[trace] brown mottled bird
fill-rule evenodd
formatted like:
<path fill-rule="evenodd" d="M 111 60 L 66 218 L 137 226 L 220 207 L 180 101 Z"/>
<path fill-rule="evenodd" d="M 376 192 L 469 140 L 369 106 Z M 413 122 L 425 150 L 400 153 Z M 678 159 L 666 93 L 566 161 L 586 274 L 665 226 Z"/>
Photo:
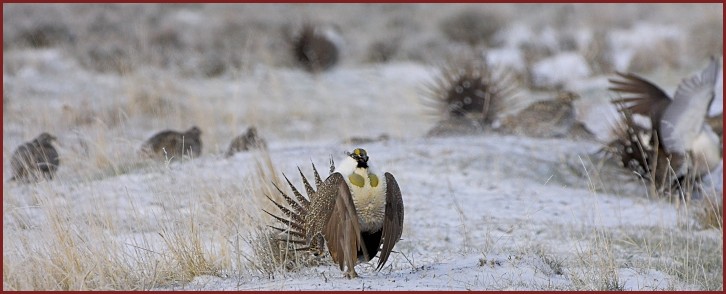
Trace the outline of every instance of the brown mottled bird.
<path fill-rule="evenodd" d="M 251 125 L 244 134 L 241 134 L 234 138 L 230 144 L 226 153 L 226 157 L 229 157 L 240 151 L 247 151 L 253 149 L 266 149 L 267 145 L 265 140 L 259 136 L 255 127 Z"/>
<path fill-rule="evenodd" d="M 574 101 L 580 98 L 576 93 L 564 91 L 557 94 L 555 99 L 539 101 L 533 103 L 515 115 L 505 117 L 502 121 L 499 131 L 506 133 L 525 135 L 535 137 L 556 137 L 554 138 L 566 137 L 580 139 L 593 139 L 594 135 L 585 127 L 583 123 L 577 120 Z"/>
<path fill-rule="evenodd" d="M 60 162 L 58 154 L 55 148 L 50 143 L 57 138 L 44 131 L 32 141 L 26 143 L 18 147 L 13 153 L 11 159 L 11 165 L 13 172 L 13 177 L 9 180 L 18 180 L 27 182 L 40 180 L 42 178 L 51 180 L 59 166 Z"/>
<path fill-rule="evenodd" d="M 317 27 L 311 24 L 304 24 L 297 37 L 293 40 L 292 49 L 294 55 L 300 65 L 305 69 L 311 72 L 318 72 L 326 70 L 332 67 L 338 62 L 339 56 L 339 50 L 337 45 L 325 33 L 322 27 Z"/>
<path fill-rule="evenodd" d="M 354 267 L 359 262 L 368 262 L 380 252 L 377 270 L 383 269 L 394 246 L 402 235 L 404 215 L 403 201 L 400 189 L 393 175 L 387 172 L 380 179 L 376 172 L 369 167 L 367 151 L 358 147 L 344 159 L 340 167 L 336 169 L 331 165 L 332 174 L 323 182 L 313 165 L 317 190 L 313 189 L 303 175 L 303 180 L 309 199 L 305 199 L 288 180 L 290 186 L 295 194 L 297 202 L 278 189 L 290 207 L 289 209 L 270 198 L 287 217 L 282 217 L 266 212 L 288 227 L 275 229 L 290 235 L 286 241 L 306 246 L 297 250 L 314 250 L 322 251 L 322 239 L 333 260 L 345 274 L 349 278 L 357 277 Z"/>
<path fill-rule="evenodd" d="M 142 146 L 142 151 L 148 154 L 159 156 L 166 159 L 173 160 L 181 159 L 182 155 L 189 157 L 195 158 L 200 156 L 202 147 L 201 135 L 201 131 L 198 127 L 194 126 L 184 132 L 180 132 L 172 130 L 165 130 L 156 134 L 147 140 Z"/>
<path fill-rule="evenodd" d="M 689 173 L 697 177 L 705 174 L 718 165 L 721 158 L 721 151 L 719 138 L 705 121 L 707 112 L 715 96 L 714 87 L 718 76 L 720 65 L 718 59 L 712 58 L 707 67 L 699 73 L 684 79 L 679 85 L 673 97 L 668 96 L 664 91 L 650 82 L 632 73 L 618 73 L 620 80 L 610 79 L 613 86 L 609 89 L 628 96 L 612 101 L 616 104 L 633 113 L 649 116 L 654 134 L 651 139 L 650 144 L 656 148 L 659 157 L 666 157 L 666 161 L 658 157 L 658 162 L 669 162 L 676 178 L 680 178 Z"/>

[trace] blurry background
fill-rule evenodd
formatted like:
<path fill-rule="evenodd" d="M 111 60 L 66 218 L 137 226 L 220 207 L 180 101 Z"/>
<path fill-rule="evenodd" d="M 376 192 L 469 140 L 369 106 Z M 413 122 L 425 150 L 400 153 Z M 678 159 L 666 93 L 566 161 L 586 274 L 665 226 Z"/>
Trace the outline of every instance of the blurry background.
<path fill-rule="evenodd" d="M 654 289 L 722 289 L 722 230 L 710 235 L 685 229 L 679 212 L 671 205 L 646 201 L 645 194 L 626 192 L 621 198 L 598 195 L 591 178 L 569 176 L 558 160 L 602 147 L 616 119 L 607 80 L 620 70 L 642 75 L 672 94 L 681 79 L 705 67 L 709 56 L 723 56 L 723 4 L 703 4 L 3 4 L 3 180 L 9 179 L 9 156 L 16 147 L 45 131 L 57 136 L 61 163 L 57 180 L 36 185 L 4 185 L 4 289 L 146 289 L 214 272 L 254 279 L 242 273 L 241 235 L 259 222 L 263 186 L 283 171 L 294 176 L 296 165 L 325 164 L 329 155 L 351 149 L 350 137 L 378 138 L 385 133 L 392 141 L 364 145 L 382 166 L 390 167 L 410 196 L 405 239 L 397 250 L 418 256 L 415 264 L 399 255 L 394 256 L 394 269 L 413 285 L 430 280 L 430 272 L 460 277 L 450 266 L 471 266 L 467 280 L 453 288 L 552 289 L 644 289 L 644 284 L 613 281 L 611 274 L 633 275 L 655 284 Z M 577 94 L 577 117 L 597 138 L 591 142 L 490 135 L 426 141 L 422 139 L 439 119 L 422 102 L 441 65 L 462 56 L 476 56 L 514 73 L 522 102 L 551 99 L 564 91 Z M 202 130 L 202 158 L 188 164 L 159 167 L 138 159 L 137 152 L 143 141 L 164 128 L 182 131 L 196 124 Z M 297 65 L 290 45 L 305 23 L 320 27 L 341 50 L 337 65 L 314 74 Z M 230 140 L 253 125 L 269 144 L 269 153 L 249 153 L 223 159 Z M 512 280 L 480 280 L 482 269 L 494 268 L 512 273 Z M 545 278 L 519 280 L 545 263 L 551 264 Z M 710 115 L 722 113 L 722 87 L 719 83 Z M 189 254 L 190 264 L 174 253 L 203 252 L 206 259 Z M 384 276 L 377 276 L 378 288 L 391 288 Z M 450 283 L 425 287 L 446 290 Z M 275 282 L 262 288 L 283 288 Z M 136 248 L 156 248 L 164 254 Z M 455 256 L 456 263 L 440 265 Z M 420 158 L 431 161 L 422 167 Z"/>
<path fill-rule="evenodd" d="M 423 115 L 421 84 L 429 82 L 437 67 L 460 55 L 483 56 L 490 62 L 515 72 L 525 99 L 537 99 L 536 91 L 573 91 L 584 97 L 580 116 L 602 139 L 610 122 L 586 105 L 609 100 L 606 78 L 616 70 L 640 73 L 672 92 L 681 78 L 703 66 L 710 55 L 721 56 L 723 29 L 722 4 L 390 4 L 162 4 L 3 4 L 3 124 L 4 152 L 46 130 L 57 135 L 71 152 L 87 154 L 101 165 L 111 157 L 121 157 L 155 132 L 166 128 L 182 130 L 196 124 L 202 128 L 206 154 L 222 152 L 229 140 L 250 125 L 258 125 L 262 136 L 285 140 L 334 139 L 352 135 L 375 136 L 384 133 L 400 137 L 418 137 L 427 131 L 435 119 Z M 324 28 L 340 48 L 339 62 L 332 70 L 312 76 L 296 67 L 290 43 L 305 22 Z M 715 99 L 713 114 L 720 111 L 722 99 Z"/>

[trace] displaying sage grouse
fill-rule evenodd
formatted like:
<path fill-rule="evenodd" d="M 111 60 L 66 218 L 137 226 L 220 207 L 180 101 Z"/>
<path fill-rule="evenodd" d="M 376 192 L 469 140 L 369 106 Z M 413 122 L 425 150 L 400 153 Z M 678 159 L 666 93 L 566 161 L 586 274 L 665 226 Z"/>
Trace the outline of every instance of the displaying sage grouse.
<path fill-rule="evenodd" d="M 33 140 L 18 147 L 13 153 L 11 157 L 11 164 L 13 176 L 10 180 L 14 180 L 28 182 L 42 179 L 51 180 L 58 168 L 60 163 L 59 157 L 57 151 L 51 143 L 57 139 L 48 133 L 44 132 Z"/>
<path fill-rule="evenodd" d="M 142 152 L 168 160 L 176 160 L 180 159 L 184 156 L 188 158 L 195 158 L 200 156 L 202 148 L 201 131 L 198 127 L 194 126 L 184 132 L 180 132 L 172 130 L 165 130 L 156 134 L 147 140 L 142 146 Z"/>
<path fill-rule="evenodd" d="M 318 72 L 326 70 L 332 67 L 338 62 L 339 56 L 339 49 L 332 37 L 332 31 L 326 30 L 322 27 L 318 27 L 311 24 L 305 24 L 292 42 L 292 51 L 298 63 L 306 70 L 312 72 Z"/>
<path fill-rule="evenodd" d="M 233 139 L 228 148 L 226 153 L 226 157 L 229 157 L 240 151 L 247 151 L 253 149 L 266 149 L 267 147 L 266 141 L 263 138 L 259 137 L 256 129 L 254 126 L 250 126 L 244 134 L 239 135 Z"/>
<path fill-rule="evenodd" d="M 668 96 L 665 92 L 652 83 L 634 74 L 617 73 L 620 79 L 610 79 L 611 85 L 610 90 L 623 94 L 622 98 L 612 101 L 632 113 L 649 116 L 654 134 L 649 142 L 658 153 L 657 163 L 663 162 L 671 165 L 661 171 L 674 177 L 656 174 L 656 178 L 663 178 L 682 179 L 686 174 L 696 177 L 700 177 L 716 167 L 721 159 L 722 154 L 719 138 L 706 122 L 706 116 L 715 95 L 714 88 L 719 72 L 720 64 L 714 57 L 706 68 L 699 73 L 684 79 L 679 85 L 673 97 Z"/>
<path fill-rule="evenodd" d="M 440 73 L 433 82 L 425 85 L 427 94 L 424 103 L 430 109 L 432 114 L 440 117 L 439 122 L 428 132 L 426 136 L 437 136 L 471 134 L 481 133 L 491 127 L 511 105 L 518 88 L 512 75 L 505 71 L 498 71 L 487 65 L 486 61 L 480 58 L 462 57 L 462 59 L 455 59 L 450 61 L 440 69 Z"/>
<path fill-rule="evenodd" d="M 615 160 L 619 166 L 625 168 L 629 173 L 633 172 L 642 176 L 647 176 L 650 172 L 651 164 L 651 160 L 657 156 L 657 152 L 653 147 L 651 140 L 653 133 L 651 128 L 647 128 L 640 125 L 635 121 L 631 112 L 628 109 L 620 108 L 618 110 L 623 119 L 617 123 L 613 131 L 614 139 L 610 142 L 601 150 L 606 152 L 606 154 Z"/>
<path fill-rule="evenodd" d="M 383 269 L 393 248 L 402 235 L 404 216 L 404 210 L 401 192 L 393 175 L 387 172 L 382 176 L 369 166 L 367 152 L 363 149 L 357 148 L 345 158 L 336 170 L 331 160 L 331 175 L 323 182 L 314 166 L 316 189 L 311 186 L 300 171 L 308 198 L 303 197 L 289 180 L 287 180 L 297 200 L 291 198 L 278 188 L 289 207 L 270 199 L 286 216 L 279 216 L 266 212 L 287 226 L 284 228 L 272 227 L 288 235 L 279 240 L 303 245 L 296 250 L 316 250 L 321 253 L 323 249 L 323 240 L 333 260 L 348 279 L 358 276 L 354 268 L 358 262 L 368 262 L 380 252 L 377 270 Z"/>

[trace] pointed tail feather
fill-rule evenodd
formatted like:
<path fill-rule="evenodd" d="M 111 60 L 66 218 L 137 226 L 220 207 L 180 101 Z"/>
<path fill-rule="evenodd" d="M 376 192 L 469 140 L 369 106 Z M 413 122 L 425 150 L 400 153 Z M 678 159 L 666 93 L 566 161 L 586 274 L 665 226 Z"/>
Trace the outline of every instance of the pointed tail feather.
<path fill-rule="evenodd" d="M 306 192 L 308 196 L 313 195 L 315 194 L 315 190 L 312 187 L 307 179 L 304 175 L 299 167 L 298 166 L 298 170 L 301 176 Z"/>
<path fill-rule="evenodd" d="M 313 169 L 315 181 L 316 187 L 316 189 L 320 189 L 320 188 L 323 183 L 319 174 L 314 164 L 314 163 L 311 162 L 311 164 Z"/>
<path fill-rule="evenodd" d="M 307 213 L 307 205 L 303 203 L 302 204 L 294 200 L 281 190 L 278 186 L 273 183 L 273 185 L 278 191 L 286 201 L 287 203 L 290 207 L 292 209 L 297 213 L 301 215 L 306 215 Z M 271 199 L 270 200 L 277 204 L 279 204 L 278 203 Z M 270 198 L 270 197 L 266 195 L 269 199 Z"/>
<path fill-rule="evenodd" d="M 266 213 L 277 220 L 287 225 L 292 229 L 294 229 L 297 231 L 304 232 L 304 226 L 297 222 L 295 222 L 273 214 L 265 210 L 262 210 Z"/>
<path fill-rule="evenodd" d="M 297 199 L 299 203 L 301 203 L 306 209 L 308 205 L 309 207 L 309 200 L 305 198 L 291 182 L 286 176 L 283 172 L 283 176 L 287 182 Z"/>
<path fill-rule="evenodd" d="M 307 251 L 317 255 L 322 254 L 325 247 L 325 240 L 320 236 L 307 240 L 307 226 L 306 219 L 308 216 L 311 200 L 316 197 L 317 192 L 298 167 L 302 179 L 307 197 L 303 196 L 300 192 L 283 172 L 283 176 L 295 196 L 294 198 L 290 195 L 286 194 L 282 189 L 273 183 L 273 185 L 278 191 L 285 201 L 276 201 L 272 197 L 265 195 L 282 213 L 277 215 L 269 212 L 263 209 L 263 211 L 284 225 L 280 226 L 275 226 L 269 225 L 269 227 L 278 233 L 282 234 L 275 239 L 279 242 L 285 242 L 294 244 L 294 251 Z M 323 183 L 318 172 L 313 163 L 314 176 L 317 190 Z M 283 213 L 287 218 L 283 217 Z"/>
<path fill-rule="evenodd" d="M 301 214 L 293 211 L 288 208 L 277 202 L 267 195 L 265 195 L 268 199 L 274 203 L 285 215 L 289 217 L 294 221 L 300 223 L 304 221 L 304 214 Z"/>

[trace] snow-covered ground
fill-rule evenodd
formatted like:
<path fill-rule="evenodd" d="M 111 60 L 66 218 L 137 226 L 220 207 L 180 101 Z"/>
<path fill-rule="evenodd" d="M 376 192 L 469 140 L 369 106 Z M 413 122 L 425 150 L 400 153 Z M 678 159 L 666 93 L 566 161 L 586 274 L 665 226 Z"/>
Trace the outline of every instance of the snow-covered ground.
<path fill-rule="evenodd" d="M 423 104 L 424 87 L 438 72 L 436 67 L 418 60 L 401 58 L 384 63 L 349 61 L 362 54 L 359 47 L 380 28 L 352 16 L 364 13 L 395 19 L 405 17 L 406 8 L 437 21 L 467 6 L 381 6 L 258 7 L 261 15 L 278 9 L 281 19 L 300 10 L 314 16 L 317 8 L 325 21 L 339 22 L 348 33 L 356 24 L 366 29 L 359 40 L 348 35 L 348 61 L 315 76 L 296 68 L 259 63 L 212 78 L 186 76 L 153 67 L 142 67 L 125 74 L 95 72 L 83 67 L 66 48 L 14 48 L 3 51 L 3 289 L 148 289 L 263 290 L 334 289 L 362 290 L 595 289 L 723 289 L 722 229 L 703 229 L 694 221 L 694 203 L 672 203 L 652 196 L 640 181 L 616 173 L 613 165 L 601 165 L 594 153 L 604 145 L 617 118 L 610 104 L 607 79 L 612 75 L 594 70 L 583 51 L 563 50 L 534 63 L 532 80 L 537 90 L 523 88 L 519 95 L 526 101 L 554 98 L 557 88 L 578 93 L 577 115 L 600 141 L 524 137 L 489 133 L 475 136 L 425 137 L 437 120 Z M 403 193 L 405 216 L 403 236 L 382 271 L 375 272 L 376 259 L 355 268 L 361 277 L 350 281 L 330 262 L 291 271 L 276 269 L 270 273 L 257 267 L 264 259 L 252 248 L 257 230 L 273 221 L 261 212 L 272 207 L 263 194 L 274 194 L 269 184 L 286 174 L 295 185 L 302 187 L 297 166 L 311 179 L 311 162 L 326 176 L 329 155 L 339 159 L 357 146 L 367 149 L 372 164 L 395 175 Z M 56 180 L 26 185 L 8 181 L 10 169 L 9 157 L 14 148 L 45 130 L 57 136 L 61 165 Z M 546 47 L 568 33 L 580 44 L 594 38 L 594 31 L 574 32 L 552 26 L 540 33 L 533 27 L 546 21 L 532 16 L 496 36 L 505 39 L 486 56 L 491 63 L 508 64 L 516 71 L 527 71 L 518 45 L 531 39 Z M 633 25 L 614 29 L 608 37 L 621 47 L 612 47 L 613 70 L 625 70 L 644 44 L 663 42 L 685 43 L 688 33 L 684 22 L 665 27 L 633 21 Z M 164 128 L 183 130 L 195 124 L 202 129 L 203 155 L 188 162 L 157 162 L 139 159 L 137 151 L 143 141 Z M 243 152 L 229 158 L 223 156 L 231 139 L 253 124 L 267 141 L 270 150 Z M 671 94 L 681 79 L 697 70 L 707 62 L 681 60 L 684 65 L 644 74 Z M 215 13 L 229 17 L 221 7 L 184 8 L 169 14 L 169 20 L 195 23 Z M 391 139 L 356 145 L 348 143 L 350 136 L 375 138 L 386 133 Z M 714 168 L 715 195 L 722 195 L 722 166 Z M 722 112 L 722 82 L 710 113 Z M 493 5 L 500 12 L 517 13 L 521 5 Z M 670 20 L 682 6 L 656 10 Z M 416 41 L 405 40 L 400 47 L 414 55 Z M 418 29 L 428 32 L 437 29 L 418 19 Z M 687 10 L 693 14 L 705 13 L 706 6 Z M 593 22 L 608 24 L 614 21 L 593 16 Z M 576 11 L 593 13 L 587 7 L 575 6 Z M 434 38 L 434 32 L 410 38 Z"/>

